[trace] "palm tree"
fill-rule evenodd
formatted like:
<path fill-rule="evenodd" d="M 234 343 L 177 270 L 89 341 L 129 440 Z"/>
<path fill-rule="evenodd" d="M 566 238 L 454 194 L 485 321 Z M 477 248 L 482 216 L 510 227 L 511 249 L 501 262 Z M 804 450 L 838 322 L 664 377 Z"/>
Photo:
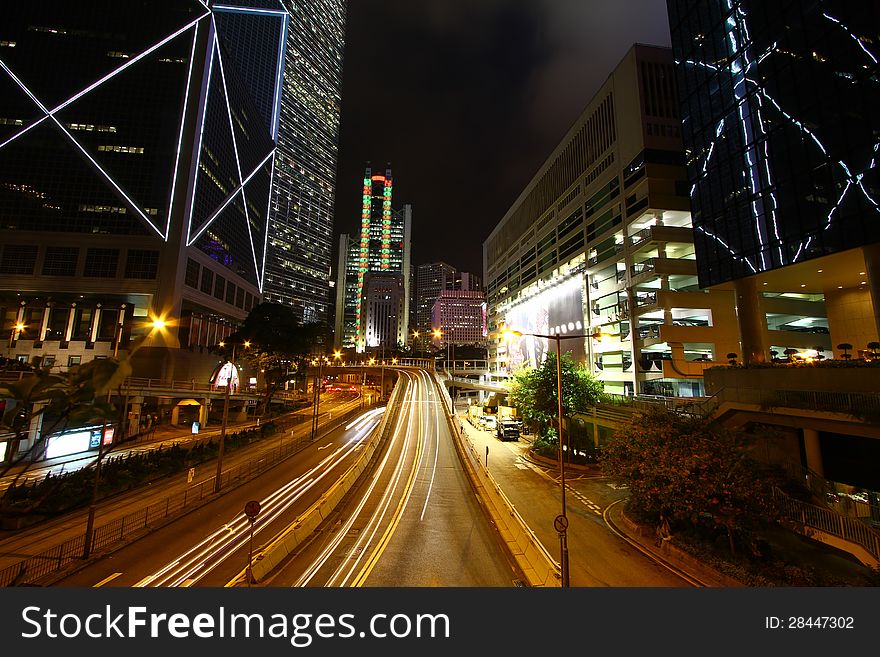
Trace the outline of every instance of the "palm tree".
<path fill-rule="evenodd" d="M 853 345 L 849 343 L 840 343 L 836 347 L 844 352 L 840 357 L 845 360 L 849 360 L 852 356 L 848 353 L 853 347 Z"/>
<path fill-rule="evenodd" d="M 867 344 L 867 349 L 869 349 L 871 353 L 871 359 L 874 360 L 879 356 L 878 351 L 880 351 L 880 342 L 876 341 L 872 341 Z"/>
<path fill-rule="evenodd" d="M 793 348 L 788 348 L 784 350 L 783 355 L 787 356 L 788 360 L 793 362 L 795 360 L 794 356 L 798 353 L 798 350 Z"/>
<path fill-rule="evenodd" d="M 824 353 L 824 349 L 825 348 L 820 345 L 814 347 L 814 349 L 817 353 L 816 360 L 822 361 L 825 357 L 823 351 Z"/>

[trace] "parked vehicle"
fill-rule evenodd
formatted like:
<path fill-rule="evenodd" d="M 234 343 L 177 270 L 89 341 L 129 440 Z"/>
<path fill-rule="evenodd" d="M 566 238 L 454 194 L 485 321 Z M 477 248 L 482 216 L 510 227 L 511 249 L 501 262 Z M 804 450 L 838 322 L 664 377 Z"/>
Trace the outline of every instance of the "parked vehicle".
<path fill-rule="evenodd" d="M 493 416 L 489 415 L 484 415 L 482 418 L 482 426 L 484 430 L 492 432 L 496 430 L 498 425 L 497 419 Z"/>
<path fill-rule="evenodd" d="M 505 420 L 497 424 L 496 434 L 498 438 L 503 441 L 513 440 L 518 442 L 520 434 L 520 423 L 512 420 Z"/>

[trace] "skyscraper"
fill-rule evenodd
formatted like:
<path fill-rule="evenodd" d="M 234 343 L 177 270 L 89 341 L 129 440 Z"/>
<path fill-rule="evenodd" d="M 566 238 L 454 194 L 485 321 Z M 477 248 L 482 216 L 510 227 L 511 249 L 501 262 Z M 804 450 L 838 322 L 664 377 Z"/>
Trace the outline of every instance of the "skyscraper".
<path fill-rule="evenodd" d="M 361 190 L 362 205 L 360 234 L 356 236 L 341 235 L 339 246 L 335 346 L 357 347 L 359 351 L 367 347 L 366 328 L 363 306 L 366 273 L 374 273 L 398 276 L 401 280 L 400 287 L 403 292 L 402 322 L 404 339 L 408 327 L 412 206 L 407 204 L 398 210 L 392 208 L 393 181 L 390 163 L 383 174 L 374 174 L 368 162 Z"/>
<path fill-rule="evenodd" d="M 216 344 L 259 301 L 263 282 L 271 171 L 275 149 L 273 112 L 278 109 L 277 72 L 283 54 L 278 35 L 285 20 L 280 13 L 259 13 L 234 3 L 210 9 L 199 1 L 152 0 L 131 5 L 106 1 L 80 4 L 53 1 L 17 5 L 5 12 L 0 32 L 0 205 L 2 238 L 0 303 L 5 331 L 21 322 L 26 328 L 11 333 L 7 355 L 26 360 L 37 354 L 64 367 L 126 347 L 129 337 L 143 331 L 148 316 L 167 317 L 172 325 L 154 344 L 167 357 L 144 360 L 145 375 L 202 376 L 195 349 Z M 260 59 L 247 58 L 248 44 L 260 52 Z"/>
<path fill-rule="evenodd" d="M 830 341 L 826 348 L 843 341 L 862 348 L 880 335 L 880 186 L 877 164 L 880 92 L 878 84 L 878 17 L 875 6 L 829 0 L 806 3 L 759 3 L 743 0 L 669 0 L 668 5 L 680 102 L 699 279 L 702 287 L 735 286 L 744 358 L 760 361 L 792 344 L 791 331 L 812 331 Z"/>
<path fill-rule="evenodd" d="M 316 0 L 306 3 L 289 0 L 261 0 L 263 5 L 281 7 L 286 11 L 286 60 L 283 69 L 270 219 L 269 249 L 266 266 L 267 273 L 264 297 L 267 301 L 291 305 L 304 322 L 327 321 L 332 250 L 333 214 L 338 145 L 345 24 L 345 0 Z"/>

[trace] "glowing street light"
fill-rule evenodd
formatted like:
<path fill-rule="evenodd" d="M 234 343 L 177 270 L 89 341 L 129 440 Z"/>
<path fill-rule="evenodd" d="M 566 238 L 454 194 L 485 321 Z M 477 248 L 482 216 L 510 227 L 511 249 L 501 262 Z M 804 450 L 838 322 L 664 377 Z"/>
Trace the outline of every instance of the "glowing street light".
<path fill-rule="evenodd" d="M 530 336 L 552 340 L 556 341 L 557 401 L 560 481 L 561 485 L 561 514 L 554 520 L 554 526 L 560 536 L 560 562 L 562 581 L 562 587 L 570 587 L 569 570 L 569 558 L 567 544 L 567 531 L 568 521 L 566 509 L 566 494 L 565 471 L 563 453 L 563 428 L 561 346 L 561 339 L 582 339 L 586 338 L 601 339 L 603 333 L 562 335 L 560 334 L 548 335 L 529 333 L 525 333 L 502 327 L 501 335 L 507 343 L 514 337 Z"/>

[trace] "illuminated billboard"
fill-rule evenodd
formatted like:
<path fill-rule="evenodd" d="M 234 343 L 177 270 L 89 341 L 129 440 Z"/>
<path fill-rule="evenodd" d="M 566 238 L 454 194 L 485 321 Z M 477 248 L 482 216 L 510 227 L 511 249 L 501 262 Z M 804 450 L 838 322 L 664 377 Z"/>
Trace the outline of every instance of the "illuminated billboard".
<path fill-rule="evenodd" d="M 574 278 L 544 289 L 533 296 L 512 307 L 505 313 L 504 321 L 507 328 L 523 333 L 523 337 L 513 337 L 508 343 L 508 370 L 511 374 L 524 367 L 537 367 L 544 361 L 548 351 L 555 351 L 555 341 L 526 334 L 553 335 L 562 335 L 562 353 L 570 352 L 577 361 L 584 362 L 586 358 L 585 342 L 583 338 L 564 339 L 567 334 L 582 335 L 585 331 L 583 308 L 585 303 L 581 278 Z"/>

